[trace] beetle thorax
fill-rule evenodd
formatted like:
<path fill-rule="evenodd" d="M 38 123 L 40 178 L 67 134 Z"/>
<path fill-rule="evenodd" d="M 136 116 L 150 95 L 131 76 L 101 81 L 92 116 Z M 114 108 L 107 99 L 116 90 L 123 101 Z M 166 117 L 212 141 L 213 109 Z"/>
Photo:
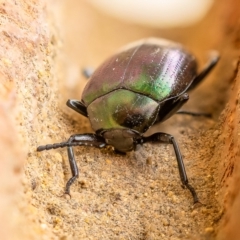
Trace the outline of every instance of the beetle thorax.
<path fill-rule="evenodd" d="M 133 150 L 135 145 L 134 144 L 134 139 L 135 137 L 139 137 L 139 134 L 129 129 L 111 129 L 103 133 L 103 137 L 105 138 L 106 143 L 112 146 L 117 150 L 121 152 L 127 152 Z"/>
<path fill-rule="evenodd" d="M 92 127 L 95 132 L 103 130 L 107 131 L 113 129 L 131 129 L 142 134 L 143 133 L 148 130 L 148 128 L 152 126 L 157 116 L 159 108 L 159 104 L 154 100 L 144 95 L 140 94 L 124 89 L 118 89 L 94 100 L 87 108 L 88 116 Z"/>

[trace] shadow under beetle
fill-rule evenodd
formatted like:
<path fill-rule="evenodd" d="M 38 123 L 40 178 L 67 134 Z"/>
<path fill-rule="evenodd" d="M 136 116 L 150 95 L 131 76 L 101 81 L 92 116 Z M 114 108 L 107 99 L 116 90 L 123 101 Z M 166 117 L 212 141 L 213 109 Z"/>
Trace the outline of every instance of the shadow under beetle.
<path fill-rule="evenodd" d="M 72 135 L 66 142 L 56 143 L 38 147 L 36 151 L 50 150 L 48 149 L 67 147 L 68 156 L 72 174 L 66 185 L 65 194 L 70 194 L 70 187 L 79 175 L 79 173 L 72 147 L 82 145 L 100 148 L 110 145 L 116 150 L 120 152 L 124 152 L 136 150 L 137 146 L 149 142 L 155 142 L 172 144 L 175 152 L 180 176 L 183 186 L 189 189 L 193 197 L 194 203 L 199 201 L 195 189 L 189 184 L 181 153 L 177 143 L 172 135 L 165 133 L 159 132 L 147 137 L 142 135 L 153 125 L 166 120 L 179 110 L 182 105 L 190 98 L 186 92 L 196 87 L 207 74 L 211 71 L 218 61 L 219 57 L 218 53 L 214 51 L 211 52 L 209 60 L 201 72 L 197 73 L 197 63 L 195 57 L 179 44 L 167 40 L 161 39 L 149 38 L 129 45 L 105 61 L 92 75 L 83 92 L 81 101 L 77 100 L 68 100 L 66 105 L 87 118 L 88 117 L 95 134 L 89 133 Z"/>

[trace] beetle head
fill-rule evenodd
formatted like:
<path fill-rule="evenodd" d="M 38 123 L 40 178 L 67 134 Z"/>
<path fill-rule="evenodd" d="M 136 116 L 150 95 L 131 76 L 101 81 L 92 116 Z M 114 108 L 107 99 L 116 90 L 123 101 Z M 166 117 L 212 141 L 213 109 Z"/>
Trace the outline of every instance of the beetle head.
<path fill-rule="evenodd" d="M 129 129 L 111 129 L 106 131 L 102 134 L 105 139 L 106 143 L 112 146 L 117 150 L 121 152 L 127 152 L 133 150 L 135 146 L 134 138 L 139 138 L 139 134 L 136 132 Z"/>

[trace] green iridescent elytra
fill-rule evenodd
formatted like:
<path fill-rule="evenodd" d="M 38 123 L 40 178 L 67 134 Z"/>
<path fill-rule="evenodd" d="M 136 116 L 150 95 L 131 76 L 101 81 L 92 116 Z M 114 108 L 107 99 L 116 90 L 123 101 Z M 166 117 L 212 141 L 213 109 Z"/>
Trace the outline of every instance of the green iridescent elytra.
<path fill-rule="evenodd" d="M 162 43 L 160 42 L 155 43 L 150 41 L 144 41 L 140 44 L 126 49 L 121 52 L 116 54 L 104 62 L 94 73 L 85 88 L 82 97 L 83 103 L 87 106 L 96 99 L 116 89 L 122 88 L 137 92 L 150 97 L 156 101 L 160 102 L 172 97 L 175 97 L 182 94 L 192 82 L 197 72 L 197 64 L 194 56 L 184 49 L 181 45 L 167 41 Z"/>

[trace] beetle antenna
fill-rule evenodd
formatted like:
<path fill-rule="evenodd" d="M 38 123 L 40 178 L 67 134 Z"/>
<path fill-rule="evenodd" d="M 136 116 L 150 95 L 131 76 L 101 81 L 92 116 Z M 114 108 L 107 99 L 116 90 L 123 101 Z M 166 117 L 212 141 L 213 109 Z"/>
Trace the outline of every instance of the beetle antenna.
<path fill-rule="evenodd" d="M 67 147 L 81 145 L 84 143 L 80 142 L 60 142 L 62 143 L 57 143 L 44 145 L 37 147 L 37 151 L 41 152 L 39 151 L 41 151 L 53 149 Z"/>

